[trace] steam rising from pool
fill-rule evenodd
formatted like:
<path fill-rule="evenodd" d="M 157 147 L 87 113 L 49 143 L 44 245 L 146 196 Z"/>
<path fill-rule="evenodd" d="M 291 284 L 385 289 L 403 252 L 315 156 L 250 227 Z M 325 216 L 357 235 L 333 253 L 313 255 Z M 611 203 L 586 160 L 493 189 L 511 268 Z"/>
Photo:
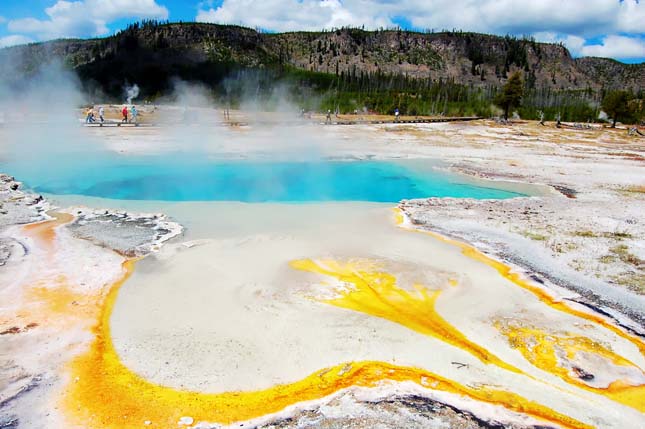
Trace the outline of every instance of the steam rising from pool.
<path fill-rule="evenodd" d="M 126 87 L 126 93 L 127 97 L 126 100 L 127 104 L 132 104 L 133 100 L 135 99 L 139 96 L 140 90 L 138 85 L 134 83 L 134 85 Z"/>
<path fill-rule="evenodd" d="M 0 169 L 17 177 L 39 193 L 70 194 L 132 200 L 197 201 L 209 200 L 257 202 L 361 201 L 394 202 L 404 199 L 438 196 L 485 198 L 509 198 L 520 194 L 470 183 L 426 168 L 422 171 L 407 164 L 381 161 L 329 161 L 336 155 L 334 148 L 343 146 L 342 136 L 321 133 L 318 126 L 299 120 L 299 109 L 288 101 L 288 88 L 278 85 L 269 100 L 259 98 L 252 79 L 247 82 L 232 82 L 247 96 L 242 103 L 249 127 L 233 128 L 222 123 L 225 106 L 216 104 L 209 89 L 202 85 L 175 80 L 173 92 L 161 100 L 165 105 L 138 105 L 142 119 L 158 123 L 153 136 L 144 129 L 88 129 L 81 126 L 81 106 L 98 106 L 94 99 L 101 95 L 88 95 L 74 74 L 54 62 L 17 85 L 4 84 L 0 91 L 0 108 L 7 122 L 1 131 L 7 144 L 1 148 Z M 126 86 L 128 104 L 139 95 L 138 85 Z M 114 143 L 127 145 L 126 149 L 114 149 Z M 141 155 L 136 153 L 139 146 L 146 146 Z M 118 114 L 120 108 L 110 107 Z M 269 105 L 274 111 L 266 112 Z"/>

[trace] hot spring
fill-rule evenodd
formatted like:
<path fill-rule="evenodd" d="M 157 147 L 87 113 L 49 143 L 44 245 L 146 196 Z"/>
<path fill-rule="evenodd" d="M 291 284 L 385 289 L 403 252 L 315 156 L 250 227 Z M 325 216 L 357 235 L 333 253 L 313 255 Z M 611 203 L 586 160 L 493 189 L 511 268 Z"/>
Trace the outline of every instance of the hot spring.
<path fill-rule="evenodd" d="M 431 161 L 317 160 L 234 160 L 210 159 L 202 154 L 124 155 L 103 153 L 86 159 L 70 154 L 53 157 L 37 168 L 31 163 L 11 162 L 1 165 L 3 171 L 7 171 L 24 181 L 27 186 L 37 192 L 56 195 L 76 195 L 124 200 L 277 202 L 356 201 L 394 203 L 404 199 L 431 197 L 446 197 L 488 199 L 502 199 L 525 195 L 517 190 L 491 182 L 475 180 L 434 168 Z"/>

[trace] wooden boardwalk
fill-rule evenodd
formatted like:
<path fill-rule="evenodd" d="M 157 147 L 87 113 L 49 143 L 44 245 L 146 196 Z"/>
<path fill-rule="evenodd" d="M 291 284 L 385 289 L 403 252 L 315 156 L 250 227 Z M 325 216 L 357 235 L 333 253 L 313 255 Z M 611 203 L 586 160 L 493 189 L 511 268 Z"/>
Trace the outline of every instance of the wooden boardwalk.
<path fill-rule="evenodd" d="M 155 124 L 147 123 L 133 123 L 111 122 L 102 122 L 104 123 L 96 122 L 88 123 L 83 121 L 82 125 L 86 127 L 148 127 L 155 126 Z"/>
<path fill-rule="evenodd" d="M 417 118 L 419 119 L 391 120 L 337 120 L 330 123 L 325 123 L 328 125 L 349 125 L 372 124 L 406 124 L 429 123 L 454 122 L 461 121 L 472 121 L 482 119 L 481 117 L 437 117 L 435 118 Z"/>
<path fill-rule="evenodd" d="M 112 121 L 103 123 L 97 122 L 81 124 L 86 127 L 156 127 L 166 125 L 182 125 L 189 126 L 193 125 L 210 126 L 238 126 L 261 125 L 300 125 L 304 124 L 335 125 L 365 125 L 388 124 L 411 124 L 434 123 L 468 121 L 480 120 L 482 117 L 437 117 L 435 118 L 428 118 L 406 119 L 397 121 L 393 119 L 389 120 L 333 120 L 329 122 L 305 119 L 290 121 L 250 121 L 246 122 L 242 121 L 222 121 L 206 123 L 184 123 L 180 122 L 172 123 L 125 123 Z"/>

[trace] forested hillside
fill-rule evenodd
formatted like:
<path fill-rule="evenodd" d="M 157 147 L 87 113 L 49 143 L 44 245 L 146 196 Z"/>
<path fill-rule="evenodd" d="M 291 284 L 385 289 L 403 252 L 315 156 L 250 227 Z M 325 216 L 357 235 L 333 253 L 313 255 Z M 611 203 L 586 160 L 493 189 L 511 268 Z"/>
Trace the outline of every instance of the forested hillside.
<path fill-rule="evenodd" d="M 269 100 L 277 87 L 285 89 L 296 102 L 309 109 L 331 108 L 346 111 L 367 109 L 380 112 L 390 112 L 396 107 L 408 114 L 490 115 L 494 113 L 492 102 L 498 90 L 513 72 L 521 72 L 525 87 L 524 103 L 518 112 L 525 117 L 536 117 L 540 109 L 549 117 L 559 113 L 564 120 L 588 120 L 598 117 L 599 103 L 606 90 L 627 89 L 642 99 L 645 86 L 645 64 L 631 65 L 600 58 L 573 59 L 563 45 L 539 43 L 534 40 L 460 32 L 420 33 L 397 29 L 370 31 L 354 28 L 320 32 L 264 33 L 243 27 L 208 24 L 176 24 L 145 22 L 133 25 L 112 37 L 86 40 L 61 40 L 0 50 L 0 70 L 9 80 L 35 70 L 39 65 L 57 58 L 78 74 L 85 90 L 94 96 L 121 99 L 126 85 L 136 83 L 142 90 L 141 97 L 151 99 L 169 93 L 175 79 L 201 82 L 210 88 L 214 97 L 234 105 L 249 94 Z"/>

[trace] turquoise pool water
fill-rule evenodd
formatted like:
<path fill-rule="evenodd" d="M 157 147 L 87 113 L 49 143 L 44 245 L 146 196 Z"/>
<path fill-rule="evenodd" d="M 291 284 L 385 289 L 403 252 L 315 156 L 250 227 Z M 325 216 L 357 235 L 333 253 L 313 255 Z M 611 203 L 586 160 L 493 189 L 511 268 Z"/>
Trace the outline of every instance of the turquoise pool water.
<path fill-rule="evenodd" d="M 466 197 L 482 199 L 498 199 L 514 197 L 523 194 L 467 182 L 460 176 L 434 171 L 430 168 L 419 168 L 420 163 L 376 161 L 294 161 L 210 160 L 197 156 L 174 155 L 154 156 L 122 156 L 107 154 L 102 157 L 72 162 L 68 158 L 54 159 L 38 168 L 28 163 L 15 163 L 0 167 L 21 180 L 37 192 L 61 195 L 71 194 L 125 200 L 202 201 L 283 202 L 348 201 L 396 202 L 404 199 L 431 197 Z"/>

